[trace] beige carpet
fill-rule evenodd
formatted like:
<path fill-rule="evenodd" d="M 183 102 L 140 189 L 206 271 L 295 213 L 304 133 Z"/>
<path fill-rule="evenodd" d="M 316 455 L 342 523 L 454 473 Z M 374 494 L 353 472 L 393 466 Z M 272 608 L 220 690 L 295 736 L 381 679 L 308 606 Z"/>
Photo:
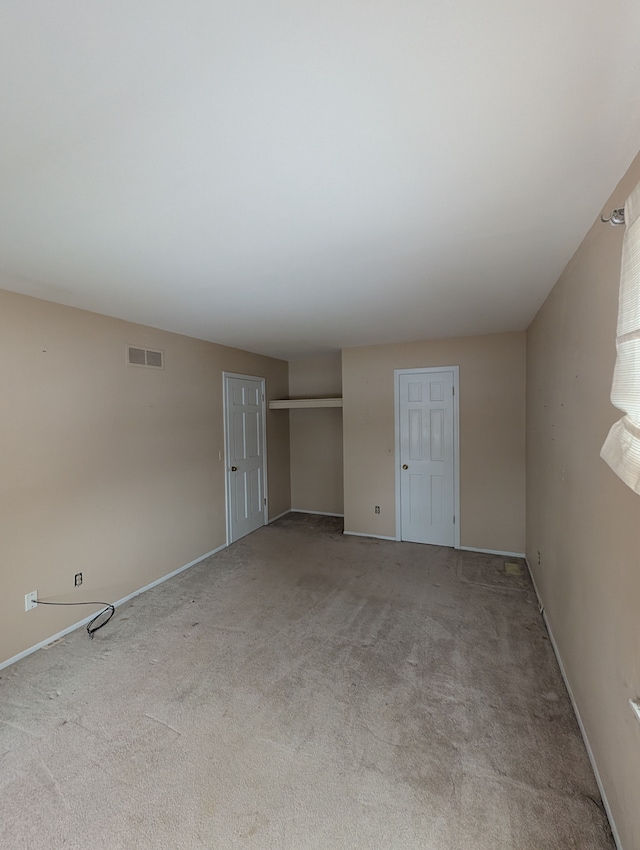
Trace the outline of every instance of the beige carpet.
<path fill-rule="evenodd" d="M 592 773 L 527 577 L 507 574 L 504 558 L 343 536 L 337 519 L 290 515 L 126 605 L 92 641 L 80 630 L 55 647 L 35 654 L 0 673 L 0 847 L 15 850 L 23 848 L 187 848 L 267 850 L 362 848 L 393 850 L 601 850 L 614 847 Z"/>

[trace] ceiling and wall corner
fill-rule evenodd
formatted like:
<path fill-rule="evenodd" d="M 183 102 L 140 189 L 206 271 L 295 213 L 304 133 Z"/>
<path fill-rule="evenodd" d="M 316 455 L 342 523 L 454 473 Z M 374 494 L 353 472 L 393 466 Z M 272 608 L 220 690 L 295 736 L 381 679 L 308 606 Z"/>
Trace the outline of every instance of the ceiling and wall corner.
<path fill-rule="evenodd" d="M 346 526 L 364 533 L 392 534 L 393 368 L 467 361 L 460 402 L 481 412 L 484 428 L 468 428 L 462 455 L 463 544 L 520 551 L 524 535 L 523 408 L 524 333 L 565 266 L 567 270 L 530 330 L 530 430 L 550 439 L 529 445 L 529 556 L 543 552 L 538 581 L 626 848 L 637 845 L 637 723 L 627 703 L 638 683 L 636 598 L 637 502 L 595 456 L 584 465 L 580 448 L 566 439 L 566 422 L 577 418 L 587 444 L 599 452 L 607 403 L 602 375 L 614 361 L 602 319 L 614 317 L 607 282 L 616 259 L 592 229 L 581 252 L 568 262 L 639 148 L 640 6 L 635 0 L 516 3 L 500 0 L 430 4 L 409 0 L 305 5 L 283 0 L 227 4 L 188 0 L 146 3 L 9 0 L 0 7 L 0 74 L 5 82 L 0 112 L 0 290 L 5 393 L 13 415 L 0 424 L 13 451 L 4 484 L 3 652 L 12 653 L 68 624 L 57 608 L 27 622 L 18 601 L 32 587 L 57 595 L 69 576 L 91 559 L 99 587 L 118 592 L 137 587 L 218 544 L 224 508 L 215 435 L 222 433 L 220 405 L 206 394 L 211 375 L 224 370 L 270 374 L 274 394 L 287 394 L 286 363 L 266 363 L 248 352 L 294 360 L 343 350 Z M 290 504 L 288 413 L 271 411 L 269 452 L 271 513 L 285 512 Z M 534 382 L 563 377 L 583 351 L 595 379 L 576 384 L 567 411 L 553 386 L 551 411 L 537 408 Z M 167 370 L 128 369 L 123 353 L 130 343 L 167 353 Z M 497 346 L 501 381 L 474 395 L 473 371 L 489 375 Z M 487 410 L 489 390 L 509 404 L 508 417 Z M 12 291 L 104 315 L 98 317 L 23 298 Z M 489 474 L 496 485 L 489 501 L 482 487 Z M 113 343 L 119 363 L 103 367 Z M 155 388 L 136 392 L 136 382 L 149 379 Z M 558 413 L 558 443 L 548 435 Z M 119 522 L 128 529 L 125 539 L 112 533 Z M 136 477 L 122 498 L 122 478 Z M 134 512 L 145 502 L 144 523 Z"/>
<path fill-rule="evenodd" d="M 143 3 L 60 0 L 54 4 L 9 0 L 0 8 L 0 73 L 6 82 L 0 111 L 0 287 L 207 340 L 288 359 L 361 345 L 524 330 L 637 150 L 640 126 L 638 109 L 640 6 L 632 0 L 512 3 L 507 0 L 455 0 L 434 5 L 408 0 L 303 5 L 281 0 L 228 4 L 189 0 Z"/>

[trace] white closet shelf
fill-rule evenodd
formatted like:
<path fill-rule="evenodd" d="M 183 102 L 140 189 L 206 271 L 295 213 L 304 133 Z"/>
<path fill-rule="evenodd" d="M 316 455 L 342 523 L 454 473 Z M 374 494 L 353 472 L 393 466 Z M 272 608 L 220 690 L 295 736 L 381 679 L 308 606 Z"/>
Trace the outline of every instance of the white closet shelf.
<path fill-rule="evenodd" d="M 342 407 L 343 402 L 342 398 L 320 398 L 298 399 L 271 400 L 268 405 L 270 409 L 294 409 L 317 408 Z"/>

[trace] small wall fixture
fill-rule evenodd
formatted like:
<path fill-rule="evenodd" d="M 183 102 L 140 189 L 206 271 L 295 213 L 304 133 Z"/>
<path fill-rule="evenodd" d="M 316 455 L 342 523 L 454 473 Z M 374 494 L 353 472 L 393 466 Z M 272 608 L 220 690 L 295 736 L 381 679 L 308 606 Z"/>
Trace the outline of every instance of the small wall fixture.
<path fill-rule="evenodd" d="M 601 221 L 604 223 L 609 223 L 613 226 L 619 226 L 625 224 L 625 213 L 624 208 L 613 209 L 608 219 L 603 214 L 601 217 Z"/>
<path fill-rule="evenodd" d="M 127 346 L 127 361 L 129 366 L 144 367 L 150 367 L 163 370 L 164 366 L 163 352 L 159 350 L 150 350 L 139 347 Z"/>

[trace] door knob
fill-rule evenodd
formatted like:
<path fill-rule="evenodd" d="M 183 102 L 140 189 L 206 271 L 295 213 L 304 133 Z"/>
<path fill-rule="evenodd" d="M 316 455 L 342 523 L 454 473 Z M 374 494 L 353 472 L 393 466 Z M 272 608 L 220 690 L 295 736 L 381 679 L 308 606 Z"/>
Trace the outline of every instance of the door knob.
<path fill-rule="evenodd" d="M 231 471 L 236 472 L 238 468 L 236 466 L 232 466 L 231 469 Z"/>
<path fill-rule="evenodd" d="M 403 464 L 402 468 L 403 470 L 407 470 L 408 469 L 408 465 L 407 464 Z"/>

